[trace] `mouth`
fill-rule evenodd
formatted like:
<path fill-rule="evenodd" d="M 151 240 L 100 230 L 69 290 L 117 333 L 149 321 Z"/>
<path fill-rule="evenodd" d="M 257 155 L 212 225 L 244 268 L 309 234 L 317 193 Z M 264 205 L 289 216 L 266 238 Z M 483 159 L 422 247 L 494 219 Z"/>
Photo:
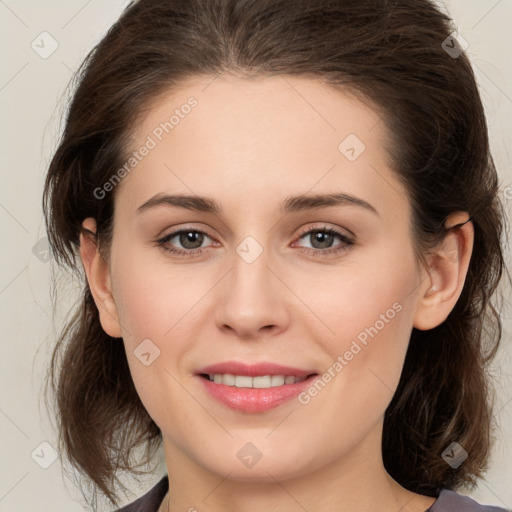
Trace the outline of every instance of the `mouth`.
<path fill-rule="evenodd" d="M 240 388 L 248 388 L 265 389 L 298 383 L 305 380 L 316 373 L 301 377 L 297 377 L 293 375 L 268 375 L 252 377 L 247 375 L 236 375 L 227 373 L 223 374 L 216 373 L 218 374 L 200 374 L 200 376 L 216 384 L 220 384 Z"/>
<path fill-rule="evenodd" d="M 196 375 L 200 380 L 203 387 L 212 398 L 231 409 L 249 413 L 261 413 L 280 406 L 294 398 L 314 381 L 319 376 L 318 372 L 268 363 L 262 363 L 250 365 L 237 362 L 226 362 L 202 368 Z"/>

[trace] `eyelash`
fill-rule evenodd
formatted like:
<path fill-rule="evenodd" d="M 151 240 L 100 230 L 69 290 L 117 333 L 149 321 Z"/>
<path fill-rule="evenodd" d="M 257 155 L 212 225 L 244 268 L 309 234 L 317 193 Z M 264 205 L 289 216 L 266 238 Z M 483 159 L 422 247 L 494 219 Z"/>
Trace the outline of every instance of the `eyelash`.
<path fill-rule="evenodd" d="M 337 254 L 348 250 L 355 242 L 353 239 L 335 229 L 325 226 L 310 228 L 299 234 L 298 239 L 317 232 L 329 234 L 336 236 L 341 240 L 341 243 L 333 247 L 324 250 L 320 249 L 315 249 L 304 247 L 300 248 L 307 254 L 316 255 L 320 254 L 325 255 Z M 187 233 L 191 232 L 205 235 L 210 238 L 214 239 L 206 232 L 198 229 L 185 227 L 168 234 L 156 241 L 157 245 L 161 247 L 164 251 L 176 256 L 195 256 L 207 250 L 211 250 L 211 248 L 202 248 L 186 250 L 178 249 L 166 245 L 169 240 L 182 233 Z"/>

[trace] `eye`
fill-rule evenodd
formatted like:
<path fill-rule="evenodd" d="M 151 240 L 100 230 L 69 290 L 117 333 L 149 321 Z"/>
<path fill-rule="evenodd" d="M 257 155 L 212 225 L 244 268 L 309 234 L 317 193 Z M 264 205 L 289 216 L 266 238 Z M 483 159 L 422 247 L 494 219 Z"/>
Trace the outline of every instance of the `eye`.
<path fill-rule="evenodd" d="M 188 256 L 197 254 L 203 252 L 205 248 L 201 247 L 205 239 L 211 239 L 207 233 L 203 231 L 191 228 L 182 228 L 166 235 L 157 241 L 157 244 L 163 248 L 167 252 L 181 256 Z M 176 248 L 176 244 L 180 244 L 184 249 Z"/>
<path fill-rule="evenodd" d="M 302 233 L 299 238 L 309 240 L 311 247 L 301 247 L 307 254 L 319 255 L 336 254 L 347 250 L 355 243 L 354 239 L 339 231 L 330 227 L 324 226 L 320 226 L 308 230 Z M 341 242 L 334 245 L 333 244 L 336 238 Z"/>
<path fill-rule="evenodd" d="M 308 254 L 321 255 L 321 256 L 340 253 L 347 250 L 355 243 L 354 239 L 343 233 L 330 227 L 324 226 L 310 228 L 310 229 L 301 233 L 298 239 L 309 239 L 311 247 L 301 247 L 302 251 Z M 193 228 L 189 228 L 185 227 L 168 234 L 156 241 L 157 245 L 170 254 L 178 256 L 195 256 L 207 250 L 211 250 L 212 246 L 203 247 L 203 243 L 208 239 L 213 240 L 206 232 Z M 333 245 L 337 237 L 339 243 Z M 292 246 L 296 246 L 295 242 Z"/>

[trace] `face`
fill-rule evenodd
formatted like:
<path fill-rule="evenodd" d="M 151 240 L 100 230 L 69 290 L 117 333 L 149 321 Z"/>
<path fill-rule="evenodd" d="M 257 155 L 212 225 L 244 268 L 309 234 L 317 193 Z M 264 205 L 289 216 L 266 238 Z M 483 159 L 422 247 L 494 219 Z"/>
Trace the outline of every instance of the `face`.
<path fill-rule="evenodd" d="M 411 210 L 407 195 L 390 166 L 385 125 L 373 109 L 347 94 L 306 78 L 277 77 L 254 80 L 221 77 L 190 82 L 157 101 L 132 135 L 130 150 L 139 154 L 115 192 L 114 226 L 109 265 L 112 292 L 133 380 L 145 408 L 161 429 L 167 456 L 234 479 L 291 478 L 337 462 L 375 456 L 380 447 L 383 415 L 396 389 L 413 325 L 422 279 L 416 264 L 411 233 Z"/>

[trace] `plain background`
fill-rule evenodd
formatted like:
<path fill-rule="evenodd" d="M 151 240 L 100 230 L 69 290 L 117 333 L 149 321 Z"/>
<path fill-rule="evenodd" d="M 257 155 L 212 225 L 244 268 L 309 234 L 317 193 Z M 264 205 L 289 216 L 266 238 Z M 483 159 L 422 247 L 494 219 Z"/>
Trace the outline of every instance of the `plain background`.
<path fill-rule="evenodd" d="M 71 480 L 64 476 L 58 460 L 51 464 L 56 435 L 50 423 L 42 401 L 43 378 L 56 335 L 50 295 L 52 260 L 47 257 L 41 199 L 43 180 L 50 157 L 57 144 L 61 117 L 65 107 L 65 89 L 72 75 L 88 52 L 120 14 L 127 2 L 120 0 L 62 0 L 58 1 L 0 0 L 1 38 L 0 98 L 1 112 L 0 144 L 1 166 L 0 197 L 1 260 L 0 275 L 1 346 L 0 367 L 1 382 L 0 393 L 0 512 L 16 512 L 32 510 L 40 512 L 77 512 L 84 509 L 80 493 Z M 504 202 L 509 213 L 512 205 L 511 143 L 512 139 L 512 73 L 510 63 L 512 0 L 450 0 L 446 5 L 463 37 L 469 44 L 467 51 L 474 67 L 486 110 L 493 153 L 500 175 Z M 483 503 L 512 508 L 512 367 L 510 289 L 505 291 L 509 306 L 504 312 L 505 328 L 503 345 L 491 371 L 499 380 L 495 415 L 499 429 L 487 478 L 473 492 L 463 491 Z M 137 483 L 127 479 L 132 491 L 124 502 L 131 501 L 153 485 L 166 470 L 161 465 L 157 473 Z M 47 58 L 43 58 L 30 46 L 45 38 L 44 50 L 40 42 L 39 53 L 51 50 L 52 40 L 41 32 L 48 32 L 59 47 Z M 74 301 L 72 290 L 62 304 L 66 309 Z"/>

